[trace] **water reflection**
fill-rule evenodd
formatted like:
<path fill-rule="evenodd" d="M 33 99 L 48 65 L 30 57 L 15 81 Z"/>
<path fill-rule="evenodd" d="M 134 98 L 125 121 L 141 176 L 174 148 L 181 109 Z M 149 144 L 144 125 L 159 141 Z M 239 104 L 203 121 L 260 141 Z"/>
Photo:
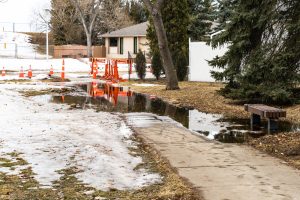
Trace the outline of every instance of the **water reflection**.
<path fill-rule="evenodd" d="M 95 82 L 93 83 L 78 85 L 78 90 L 83 91 L 72 94 L 61 96 L 62 95 L 52 96 L 44 96 L 47 102 L 64 103 L 71 105 L 71 108 L 76 109 L 84 109 L 91 108 L 97 111 L 130 113 L 137 112 L 147 112 L 156 114 L 162 116 L 168 116 L 193 131 L 206 136 L 207 138 L 217 140 L 226 143 L 241 143 L 247 141 L 249 137 L 259 137 L 266 134 L 263 127 L 259 127 L 258 131 L 250 131 L 249 120 L 245 120 L 227 119 L 220 115 L 203 113 L 196 110 L 191 110 L 186 108 L 182 108 L 171 105 L 157 98 L 145 95 L 134 93 L 127 87 L 118 87 L 111 84 L 100 84 Z M 291 131 L 299 129 L 300 126 L 292 125 L 288 123 L 280 122 L 279 131 Z"/>

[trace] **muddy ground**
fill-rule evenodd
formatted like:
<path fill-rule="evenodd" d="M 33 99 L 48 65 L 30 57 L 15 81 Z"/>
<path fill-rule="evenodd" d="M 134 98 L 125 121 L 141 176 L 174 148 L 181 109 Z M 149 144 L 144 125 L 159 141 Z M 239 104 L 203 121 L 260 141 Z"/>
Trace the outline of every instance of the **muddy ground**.
<path fill-rule="evenodd" d="M 164 81 L 149 81 L 145 82 L 141 81 L 131 81 L 123 84 L 130 86 L 136 92 L 155 95 L 172 104 L 178 106 L 187 107 L 191 107 L 203 112 L 221 114 L 227 117 L 242 119 L 249 119 L 250 115 L 244 109 L 243 104 L 223 97 L 218 92 L 224 85 L 220 83 L 211 83 L 189 82 L 180 82 L 180 90 L 170 91 L 166 91 Z M 268 135 L 255 139 L 251 139 L 247 144 L 252 146 L 255 148 L 268 153 L 273 156 L 281 158 L 291 165 L 300 169 L 300 132 L 296 133 L 279 133 L 275 135 Z M 292 123 L 300 124 L 300 104 L 283 107 L 287 112 L 287 118 L 282 120 L 286 120 Z M 150 87 L 143 86 L 143 84 L 155 84 Z"/>

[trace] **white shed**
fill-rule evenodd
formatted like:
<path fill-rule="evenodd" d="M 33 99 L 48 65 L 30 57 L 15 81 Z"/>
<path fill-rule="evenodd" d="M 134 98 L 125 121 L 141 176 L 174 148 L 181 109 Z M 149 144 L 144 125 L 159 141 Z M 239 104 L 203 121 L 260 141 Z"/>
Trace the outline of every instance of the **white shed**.
<path fill-rule="evenodd" d="M 215 82 L 215 80 L 211 77 L 211 73 L 209 72 L 214 69 L 212 67 L 208 65 L 208 60 L 212 60 L 216 55 L 220 56 L 224 55 L 227 50 L 227 46 L 221 47 L 214 49 L 210 46 L 208 45 L 204 42 L 191 42 L 191 39 L 189 42 L 189 75 L 188 80 L 191 81 L 211 82 Z"/>

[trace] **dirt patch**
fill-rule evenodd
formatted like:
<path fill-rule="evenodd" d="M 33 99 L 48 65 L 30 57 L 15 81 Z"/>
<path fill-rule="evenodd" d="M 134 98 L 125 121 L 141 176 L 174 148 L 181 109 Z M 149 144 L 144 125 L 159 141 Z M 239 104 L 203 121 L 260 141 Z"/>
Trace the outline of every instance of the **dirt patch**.
<path fill-rule="evenodd" d="M 64 94 L 76 91 L 76 89 L 74 88 L 51 88 L 53 89 L 36 90 L 29 90 L 19 91 L 23 96 L 28 97 L 44 95 L 51 94 Z"/>
<path fill-rule="evenodd" d="M 277 135 L 269 135 L 259 138 L 250 140 L 248 144 L 258 149 L 285 160 L 285 161 L 299 169 L 300 169 L 300 132 L 296 132 L 298 133 L 281 133 Z"/>
<path fill-rule="evenodd" d="M 48 79 L 40 80 L 43 82 L 47 82 L 45 83 L 50 82 L 71 82 L 70 79 L 65 79 L 67 78 L 63 79 L 59 77 L 52 77 Z"/>

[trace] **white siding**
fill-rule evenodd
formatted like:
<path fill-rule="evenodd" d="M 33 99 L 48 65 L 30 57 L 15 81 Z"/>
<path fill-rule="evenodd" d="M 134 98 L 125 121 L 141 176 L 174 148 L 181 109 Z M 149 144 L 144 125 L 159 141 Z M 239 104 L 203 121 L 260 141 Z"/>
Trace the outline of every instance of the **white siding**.
<path fill-rule="evenodd" d="M 212 47 L 205 44 L 207 43 L 203 42 L 191 42 L 190 40 L 189 45 L 189 65 L 190 63 L 189 70 L 189 81 L 194 81 L 211 82 L 215 82 L 215 81 L 211 76 L 210 71 L 214 69 L 212 67 L 208 65 L 208 60 L 212 60 L 215 56 L 222 56 L 227 51 L 227 47 L 218 48 L 216 49 L 212 49 Z"/>
<path fill-rule="evenodd" d="M 109 38 L 106 38 L 105 40 L 105 44 L 107 51 L 107 58 L 128 58 L 128 51 L 134 57 L 135 57 L 134 50 L 134 37 L 123 37 L 123 54 L 120 54 L 119 50 L 120 46 L 118 37 L 118 47 L 109 47 Z M 147 41 L 146 37 L 138 37 L 138 45 L 137 49 L 139 50 L 140 49 L 147 54 L 149 53 L 149 46 L 147 45 Z"/>

